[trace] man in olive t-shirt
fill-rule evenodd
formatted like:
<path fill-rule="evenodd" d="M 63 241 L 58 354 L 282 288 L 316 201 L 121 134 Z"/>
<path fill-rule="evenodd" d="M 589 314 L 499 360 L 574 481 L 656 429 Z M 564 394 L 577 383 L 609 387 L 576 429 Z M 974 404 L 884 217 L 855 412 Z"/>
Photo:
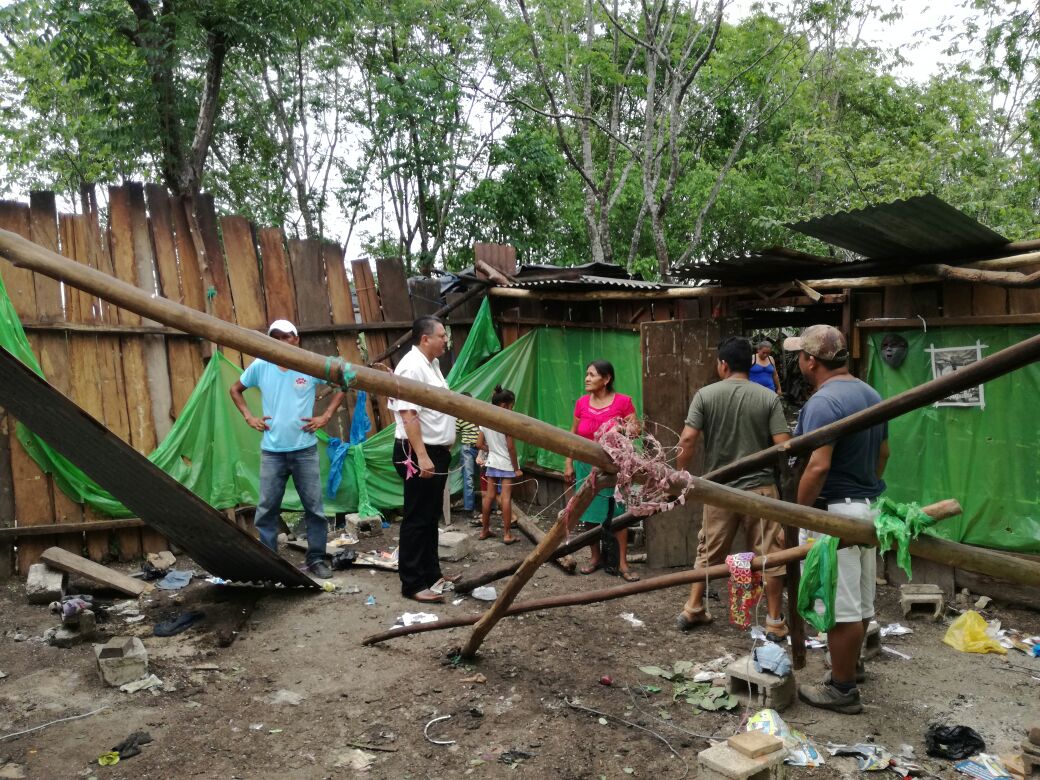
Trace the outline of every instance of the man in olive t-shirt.
<path fill-rule="evenodd" d="M 779 396 L 748 379 L 753 354 L 748 339 L 730 337 L 719 343 L 716 369 L 722 381 L 702 387 L 693 398 L 678 446 L 676 469 L 684 470 L 691 460 L 697 440 L 703 437 L 705 473 L 789 439 L 790 435 Z M 758 555 L 774 555 L 784 548 L 783 529 L 777 522 L 705 505 L 695 564 L 698 568 L 724 563 L 738 529 L 743 526 L 747 547 Z M 789 633 L 782 612 L 783 565 L 764 569 L 765 592 L 768 609 L 766 632 L 769 639 L 780 640 Z M 689 599 L 676 620 L 677 626 L 683 631 L 711 622 L 712 618 L 705 608 L 703 600 L 706 583 L 700 580 L 692 585 Z M 773 498 L 778 497 L 773 469 L 766 468 L 735 478 L 727 485 Z"/>

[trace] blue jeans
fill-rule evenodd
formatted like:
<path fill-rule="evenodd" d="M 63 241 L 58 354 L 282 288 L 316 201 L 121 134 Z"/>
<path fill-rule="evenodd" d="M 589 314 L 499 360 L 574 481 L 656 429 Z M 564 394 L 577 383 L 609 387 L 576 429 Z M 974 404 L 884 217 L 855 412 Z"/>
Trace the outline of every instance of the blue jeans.
<path fill-rule="evenodd" d="M 460 462 L 463 485 L 463 504 L 465 511 L 473 511 L 475 507 L 475 486 L 477 449 L 473 446 L 463 445 L 460 450 Z"/>
<path fill-rule="evenodd" d="M 306 560 L 307 566 L 324 559 L 327 545 L 327 519 L 324 514 L 317 445 L 300 450 L 284 452 L 261 451 L 259 498 L 254 521 L 262 542 L 276 553 L 282 501 L 288 479 L 291 475 L 304 509 L 308 546 Z"/>

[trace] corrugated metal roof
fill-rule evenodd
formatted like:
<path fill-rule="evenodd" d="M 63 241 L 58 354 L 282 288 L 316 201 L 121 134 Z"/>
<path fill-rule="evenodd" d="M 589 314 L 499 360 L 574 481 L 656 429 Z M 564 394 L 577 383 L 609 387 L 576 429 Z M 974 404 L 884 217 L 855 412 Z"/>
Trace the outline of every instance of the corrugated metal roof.
<path fill-rule="evenodd" d="M 649 291 L 660 291 L 677 285 L 665 284 L 640 280 L 588 275 L 583 274 L 575 278 L 519 279 L 510 287 L 542 291 L 551 290 L 571 292 L 579 292 L 604 289 L 615 289 Z"/>
<path fill-rule="evenodd" d="M 837 214 L 819 217 L 791 224 L 789 228 L 872 259 L 906 257 L 910 255 L 954 255 L 998 248 L 1008 243 L 1007 239 L 934 195 L 924 195 Z"/>

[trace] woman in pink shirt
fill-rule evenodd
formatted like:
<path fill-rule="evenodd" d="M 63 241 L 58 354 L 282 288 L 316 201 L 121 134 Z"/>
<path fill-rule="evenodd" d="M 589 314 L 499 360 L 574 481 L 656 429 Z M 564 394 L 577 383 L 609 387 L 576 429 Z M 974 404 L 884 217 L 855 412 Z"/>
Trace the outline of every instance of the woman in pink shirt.
<path fill-rule="evenodd" d="M 584 385 L 587 393 L 576 402 L 571 432 L 593 441 L 603 426 L 611 426 L 620 423 L 630 426 L 635 425 L 636 411 L 631 398 L 614 390 L 614 368 L 610 362 L 598 359 L 587 366 Z M 606 488 L 597 494 L 580 519 L 583 524 L 602 525 L 608 518 L 613 500 L 613 488 Z M 619 549 L 618 572 L 623 579 L 630 582 L 639 581 L 639 576 L 629 571 L 626 558 L 628 530 L 623 529 L 615 533 Z M 567 457 L 563 474 L 566 480 L 579 486 L 589 475 L 591 467 Z M 592 574 L 604 565 L 599 543 L 594 543 L 589 546 L 591 556 L 589 565 L 580 570 L 582 574 Z M 625 511 L 623 506 L 615 505 L 611 517 L 615 517 Z"/>

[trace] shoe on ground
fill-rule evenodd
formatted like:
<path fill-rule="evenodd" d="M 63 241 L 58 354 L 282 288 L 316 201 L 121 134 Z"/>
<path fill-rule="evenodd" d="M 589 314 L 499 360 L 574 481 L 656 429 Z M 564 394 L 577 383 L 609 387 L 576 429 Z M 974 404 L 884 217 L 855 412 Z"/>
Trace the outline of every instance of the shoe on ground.
<path fill-rule="evenodd" d="M 677 629 L 684 632 L 689 631 L 699 626 L 705 626 L 713 623 L 713 617 L 705 609 L 691 614 L 682 611 L 676 618 L 675 622 Z"/>
<path fill-rule="evenodd" d="M 855 679 L 857 683 L 865 682 L 866 677 L 865 665 L 861 657 L 861 659 L 857 661 Z M 830 683 L 832 679 L 832 672 L 828 671 L 824 679 L 824 683 Z"/>
<path fill-rule="evenodd" d="M 863 708 L 858 688 L 854 688 L 845 694 L 828 682 L 822 682 L 815 684 L 804 684 L 798 686 L 798 699 L 812 706 L 844 714 L 858 714 L 862 712 Z"/>
<path fill-rule="evenodd" d="M 332 577 L 332 571 L 328 564 L 323 561 L 316 561 L 308 566 L 308 571 L 316 577 L 323 579 L 328 579 Z"/>
<path fill-rule="evenodd" d="M 425 589 L 412 595 L 411 598 L 416 601 L 422 603 L 444 603 L 444 596 L 429 589 Z"/>
<path fill-rule="evenodd" d="M 783 642 L 789 636 L 789 629 L 786 622 L 782 617 L 778 623 L 774 623 L 767 618 L 765 626 L 765 636 L 769 641 L 777 643 Z"/>

